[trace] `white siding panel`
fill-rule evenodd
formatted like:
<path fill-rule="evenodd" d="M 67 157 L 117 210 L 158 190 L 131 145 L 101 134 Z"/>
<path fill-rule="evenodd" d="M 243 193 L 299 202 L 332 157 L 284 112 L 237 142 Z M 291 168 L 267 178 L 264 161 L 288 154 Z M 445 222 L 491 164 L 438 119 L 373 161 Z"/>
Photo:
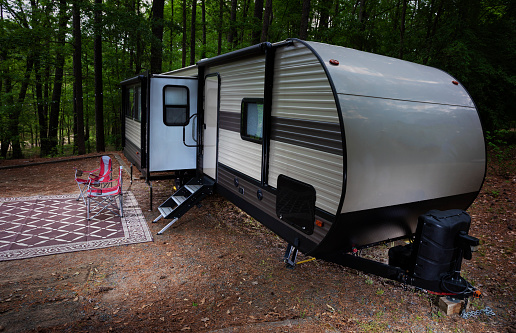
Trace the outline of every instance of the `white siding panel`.
<path fill-rule="evenodd" d="M 317 195 L 316 200 L 316 206 L 330 213 L 335 214 L 338 207 L 342 191 L 343 169 L 342 157 L 336 155 L 276 141 L 271 141 L 271 156 L 269 162 L 269 184 L 274 187 L 277 187 L 277 179 L 280 173 L 314 186 Z"/>
<path fill-rule="evenodd" d="M 273 93 L 272 115 L 275 117 L 340 124 L 336 104 L 329 81 L 322 67 L 317 58 L 310 50 L 300 43 L 296 43 L 293 47 L 279 48 L 276 53 Z M 277 188 L 277 179 L 280 174 L 284 174 L 295 179 L 312 185 L 316 190 L 316 206 L 332 214 L 336 214 L 342 193 L 343 171 L 343 156 L 337 155 L 283 142 L 271 141 L 269 167 L 269 184 Z"/>
<path fill-rule="evenodd" d="M 125 137 L 135 145 L 139 148 L 141 149 L 141 123 L 132 119 L 126 118 L 125 119 Z"/>
<path fill-rule="evenodd" d="M 261 171 L 262 145 L 251 142 L 242 140 L 239 133 L 222 129 L 219 129 L 219 162 L 251 177 L 259 181 L 261 178 Z"/>
<path fill-rule="evenodd" d="M 300 44 L 295 44 L 295 47 L 281 48 L 277 50 L 276 57 L 274 79 L 274 87 L 272 115 L 281 117 L 337 123 L 340 121 L 336 112 L 335 100 L 327 77 L 322 66 L 312 52 L 307 48 Z"/>
<path fill-rule="evenodd" d="M 220 111 L 232 112 L 236 112 L 240 113 L 242 98 L 263 98 L 264 94 L 265 56 L 261 56 L 213 67 L 208 69 L 206 73 L 219 73 L 221 77 L 220 106 Z"/>
<path fill-rule="evenodd" d="M 220 94 L 220 112 L 228 112 L 241 113 L 241 103 L 244 98 L 264 98 L 265 56 L 258 56 L 230 63 L 207 68 L 205 74 L 214 73 L 219 73 L 221 79 Z M 218 162 L 245 174 L 259 181 L 261 180 L 262 145 L 255 143 L 243 140 L 238 132 L 234 132 L 222 129 L 219 130 L 219 155 Z"/>

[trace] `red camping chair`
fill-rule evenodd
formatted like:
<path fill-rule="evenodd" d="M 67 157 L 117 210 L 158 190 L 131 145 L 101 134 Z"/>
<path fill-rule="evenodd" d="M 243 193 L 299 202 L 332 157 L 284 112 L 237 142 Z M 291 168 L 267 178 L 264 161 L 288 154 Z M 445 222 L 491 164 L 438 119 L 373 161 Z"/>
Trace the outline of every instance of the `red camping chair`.
<path fill-rule="evenodd" d="M 120 166 L 118 179 L 95 182 L 89 182 L 86 194 L 87 210 L 87 218 L 89 221 L 106 209 L 118 216 L 123 217 L 122 172 L 124 167 Z M 90 217 L 91 212 L 97 210 L 97 211 L 94 215 Z M 92 209 L 92 200 L 95 205 Z M 119 199 L 119 204 L 117 207 L 117 199 Z"/>
<path fill-rule="evenodd" d="M 75 168 L 75 180 L 79 188 L 80 193 L 77 199 L 78 202 L 81 197 L 86 205 L 86 201 L 84 195 L 90 183 L 98 183 L 110 180 L 112 179 L 112 162 L 110 156 L 102 156 L 100 160 L 100 164 L 99 168 L 89 171 L 83 171 Z"/>

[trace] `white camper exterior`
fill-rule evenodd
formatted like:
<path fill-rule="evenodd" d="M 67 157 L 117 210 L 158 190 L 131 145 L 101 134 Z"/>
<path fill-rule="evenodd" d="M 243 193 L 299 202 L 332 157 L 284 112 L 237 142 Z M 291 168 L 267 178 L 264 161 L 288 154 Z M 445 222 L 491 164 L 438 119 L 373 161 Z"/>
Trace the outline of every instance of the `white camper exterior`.
<path fill-rule="evenodd" d="M 319 255 L 358 248 L 388 240 L 406 237 L 415 232 L 418 216 L 431 209 L 466 209 L 478 194 L 484 179 L 486 163 L 483 133 L 477 110 L 463 86 L 447 73 L 434 68 L 337 46 L 291 39 L 277 44 L 264 43 L 225 55 L 202 60 L 195 66 L 159 75 L 158 79 L 189 77 L 198 84 L 197 119 L 197 160 L 194 166 L 200 174 L 213 180 L 215 189 L 303 252 L 313 255 Z M 161 149 L 183 156 L 175 146 L 184 144 L 175 137 L 175 143 L 148 150 L 151 155 L 159 155 Z M 126 143 L 132 141 L 138 125 L 126 119 L 125 132 Z M 164 133 L 157 133 L 147 142 L 168 138 Z M 165 160 L 158 165 L 170 165 L 169 170 L 182 169 Z M 149 121 L 151 133 L 163 116 L 157 122 Z M 153 95 L 152 86 L 149 95 L 152 100 L 161 98 Z M 152 109 L 147 115 L 154 117 Z"/>
<path fill-rule="evenodd" d="M 124 88 L 123 94 L 124 153 L 131 163 L 137 166 L 148 180 L 152 172 L 157 172 L 182 170 L 191 170 L 196 168 L 197 123 L 195 119 L 198 109 L 197 104 L 198 88 L 197 79 L 187 76 L 177 76 L 173 78 L 162 75 L 147 75 L 138 77 L 122 82 Z M 179 118 L 173 113 L 185 110 Z M 181 145 L 175 144 L 179 142 L 185 142 Z"/>

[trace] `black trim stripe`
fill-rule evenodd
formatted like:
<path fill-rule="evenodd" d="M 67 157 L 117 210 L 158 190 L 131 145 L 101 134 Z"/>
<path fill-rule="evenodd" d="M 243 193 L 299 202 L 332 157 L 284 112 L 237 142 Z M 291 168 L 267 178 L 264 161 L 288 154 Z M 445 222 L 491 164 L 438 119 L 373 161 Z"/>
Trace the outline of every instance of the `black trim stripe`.
<path fill-rule="evenodd" d="M 333 123 L 311 121 L 296 119 L 276 117 L 272 117 L 271 126 L 271 139 L 276 141 L 334 154 L 339 156 L 343 156 L 341 128 L 339 124 Z M 240 113 L 220 111 L 220 128 L 239 133 L 240 131 Z"/>
<path fill-rule="evenodd" d="M 273 117 L 271 133 L 271 139 L 277 141 L 291 144 L 307 148 L 325 152 L 341 156 L 343 155 L 342 146 L 341 128 L 339 124 L 285 118 Z"/>
<path fill-rule="evenodd" d="M 219 111 L 219 128 L 235 132 L 240 133 L 240 113 L 223 111 Z"/>

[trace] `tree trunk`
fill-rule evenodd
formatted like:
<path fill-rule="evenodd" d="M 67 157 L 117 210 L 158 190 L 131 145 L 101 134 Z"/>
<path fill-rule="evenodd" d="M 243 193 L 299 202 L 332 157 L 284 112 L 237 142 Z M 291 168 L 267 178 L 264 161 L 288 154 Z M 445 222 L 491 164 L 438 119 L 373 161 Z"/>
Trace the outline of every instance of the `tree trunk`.
<path fill-rule="evenodd" d="M 0 105 L 11 105 L 13 104 L 8 102 L 9 97 L 4 97 L 10 95 L 10 80 L 7 68 L 6 71 L 2 73 L 2 78 L 0 78 Z M 4 158 L 6 157 L 8 142 L 6 146 L 7 139 L 6 136 L 6 132 L 2 125 L 0 127 L 0 156 Z M 0 62 L 6 61 L 7 56 L 7 52 L 4 48 L 0 52 Z M 3 89 L 5 85 L 6 91 L 6 95 L 3 95 Z M 3 12 L 1 12 L 1 19 L 3 22 Z M 5 79 L 5 84 L 3 83 Z M 5 149 L 5 154 L 3 153 Z"/>
<path fill-rule="evenodd" d="M 254 13 L 253 23 L 252 38 L 252 44 L 258 44 L 260 41 L 263 23 L 262 24 L 263 8 L 263 0 L 256 0 L 255 2 Z"/>
<path fill-rule="evenodd" d="M 14 111 L 14 99 L 12 93 L 13 88 L 11 78 L 9 74 L 10 73 L 6 73 L 5 78 L 5 102 L 7 109 L 8 114 L 11 115 Z M 7 157 L 7 153 L 11 142 L 10 124 L 11 120 L 8 118 L 7 130 L 2 131 L 2 140 L 0 150 L 0 154 L 4 159 Z"/>
<path fill-rule="evenodd" d="M 174 29 L 175 31 L 174 22 L 174 1 L 172 0 L 170 0 L 170 10 L 171 14 L 170 25 L 170 38 L 169 45 L 170 51 L 172 54 L 172 50 L 174 49 L 173 38 L 174 40 Z M 171 54 L 169 60 L 169 68 L 172 68 L 173 59 L 174 59 L 173 55 Z"/>
<path fill-rule="evenodd" d="M 195 63 L 195 50 L 196 42 L 195 44 L 196 24 L 196 18 L 197 4 L 197 0 L 192 0 L 192 6 L 191 21 L 190 42 L 190 65 L 194 65 Z"/>
<path fill-rule="evenodd" d="M 356 34 L 357 39 L 356 37 L 355 45 L 354 47 L 360 50 L 365 50 L 366 38 L 365 33 L 367 20 L 368 18 L 368 14 L 366 10 L 366 0 L 359 0 L 358 16 L 359 30 Z"/>
<path fill-rule="evenodd" d="M 265 10 L 264 14 L 262 30 L 260 41 L 261 42 L 266 42 L 268 38 L 268 32 L 270 23 L 270 19 L 272 14 L 272 0 L 266 0 Z"/>
<path fill-rule="evenodd" d="M 301 19 L 300 27 L 299 36 L 300 39 L 305 40 L 308 38 L 308 26 L 310 10 L 310 0 L 303 0 L 302 12 Z"/>
<path fill-rule="evenodd" d="M 333 7 L 333 0 L 329 0 L 331 1 L 325 0 L 327 1 L 321 1 L 320 4 L 320 17 L 318 29 L 317 34 L 317 38 L 318 40 L 328 42 L 327 33 L 329 26 L 330 8 Z"/>
<path fill-rule="evenodd" d="M 248 12 L 250 5 L 250 0 L 244 0 L 244 3 L 242 17 L 242 22 L 247 23 L 247 18 Z M 238 34 L 238 41 L 241 45 L 244 41 L 245 30 L 243 27 Z"/>
<path fill-rule="evenodd" d="M 228 42 L 231 48 L 233 48 L 236 34 L 236 22 L 237 12 L 238 0 L 232 0 L 231 3 L 230 24 L 230 28 L 228 36 Z"/>
<path fill-rule="evenodd" d="M 94 79 L 95 101 L 95 114 L 96 136 L 96 151 L 99 152 L 105 151 L 104 122 L 103 94 L 102 49 L 102 0 L 95 0 L 94 21 L 95 38 L 94 43 Z"/>
<path fill-rule="evenodd" d="M 206 10 L 205 1 L 207 0 L 202 0 L 202 42 L 203 44 L 202 49 L 201 58 L 206 58 L 206 45 L 207 41 L 206 30 Z"/>
<path fill-rule="evenodd" d="M 10 139 L 12 146 L 12 150 L 13 152 L 12 157 L 15 159 L 23 158 L 21 147 L 20 139 L 19 122 L 19 118 L 21 113 L 22 107 L 27 91 L 30 77 L 34 62 L 34 57 L 31 53 L 27 59 L 26 63 L 26 67 L 24 77 L 20 89 L 17 102 L 13 106 L 12 112 L 10 112 L 9 117 L 9 125 L 8 131 L 10 135 Z"/>
<path fill-rule="evenodd" d="M 224 0 L 219 0 L 219 17 L 217 30 L 218 30 L 217 50 L 217 55 L 220 55 L 222 52 L 222 32 L 223 12 L 223 8 Z"/>
<path fill-rule="evenodd" d="M 182 25 L 183 23 L 182 30 L 182 67 L 186 67 L 186 50 L 187 46 L 186 44 L 187 38 L 186 34 L 187 30 L 187 13 L 186 0 L 183 0 L 182 7 L 183 5 L 183 16 Z"/>
<path fill-rule="evenodd" d="M 65 39 L 66 27 L 69 17 L 66 12 L 67 8 L 66 4 L 66 0 L 60 0 L 59 7 L 59 23 L 57 40 L 56 59 L 54 80 L 53 89 L 50 108 L 48 137 L 52 155 L 57 155 L 58 139 L 59 114 L 62 89 L 62 85 L 64 73 L 65 56 L 64 55 Z"/>
<path fill-rule="evenodd" d="M 81 57 L 82 51 L 81 28 L 80 23 L 81 18 L 80 15 L 80 5 L 82 4 L 82 0 L 75 0 L 73 3 L 73 37 L 74 41 L 73 43 L 74 47 L 73 60 L 73 73 L 75 78 L 73 88 L 74 101 L 75 133 L 74 144 L 77 148 L 77 153 L 81 155 L 85 154 L 84 122 L 83 107 L 82 75 L 82 61 Z"/>
<path fill-rule="evenodd" d="M 407 4 L 407 0 L 403 0 L 401 16 L 400 29 L 400 42 L 399 53 L 398 57 L 403 60 L 404 52 L 404 48 L 405 28 L 406 14 Z"/>
<path fill-rule="evenodd" d="M 151 44 L 150 67 L 150 73 L 162 73 L 162 52 L 163 30 L 164 3 L 164 0 L 154 0 L 152 3 L 151 15 L 152 35 Z"/>
<path fill-rule="evenodd" d="M 141 35 L 140 29 L 137 29 L 136 36 L 136 53 L 134 63 L 135 61 L 135 74 L 140 74 L 142 71 L 142 54 L 144 49 L 143 42 L 142 33 Z M 140 10 L 140 1 L 136 0 L 136 7 L 135 9 L 136 15 L 140 16 L 141 15 Z"/>
<path fill-rule="evenodd" d="M 43 85 L 42 87 L 41 63 L 36 55 L 34 64 L 35 70 L 35 85 L 36 95 L 37 111 L 39 126 L 39 135 L 41 144 L 41 148 L 40 152 L 41 156 L 47 156 L 50 152 L 50 147 L 47 136 L 47 115 L 44 108 L 43 101 L 43 91 L 42 93 Z"/>

